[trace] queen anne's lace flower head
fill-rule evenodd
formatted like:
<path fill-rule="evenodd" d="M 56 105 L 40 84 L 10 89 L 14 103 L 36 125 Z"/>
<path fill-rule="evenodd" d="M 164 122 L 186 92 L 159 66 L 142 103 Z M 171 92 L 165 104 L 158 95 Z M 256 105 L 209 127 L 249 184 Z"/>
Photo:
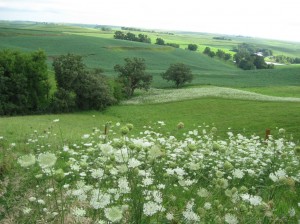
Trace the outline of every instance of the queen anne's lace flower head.
<path fill-rule="evenodd" d="M 41 153 L 38 158 L 39 165 L 44 169 L 53 167 L 55 165 L 57 158 L 54 153 L 45 152 L 47 153 Z"/>

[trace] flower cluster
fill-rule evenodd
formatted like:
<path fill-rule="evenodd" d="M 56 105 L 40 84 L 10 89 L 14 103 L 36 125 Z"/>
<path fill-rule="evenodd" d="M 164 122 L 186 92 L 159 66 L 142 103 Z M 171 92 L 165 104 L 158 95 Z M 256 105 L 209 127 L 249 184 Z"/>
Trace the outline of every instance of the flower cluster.
<path fill-rule="evenodd" d="M 216 139 L 217 128 L 195 129 L 183 134 L 182 139 L 177 139 L 173 136 L 165 136 L 148 127 L 137 137 L 129 137 L 132 126 L 118 124 L 112 127 L 120 129 L 114 132 L 120 134 L 119 138 L 112 138 L 108 135 L 103 136 L 97 128 L 90 134 L 84 134 L 79 143 L 70 144 L 62 146 L 61 150 L 51 151 L 46 147 L 40 147 L 45 151 L 19 157 L 18 162 L 21 167 L 26 168 L 26 172 L 32 168 L 32 174 L 30 178 L 35 177 L 34 186 L 23 195 L 28 195 L 23 202 L 23 222 L 32 223 L 38 220 L 79 222 L 84 223 L 219 223 L 227 223 L 231 224 L 244 223 L 277 222 L 297 223 L 300 218 L 299 196 L 300 176 L 299 170 L 300 162 L 295 150 L 296 144 L 282 138 L 274 139 L 271 135 L 268 141 L 263 140 L 256 136 L 246 137 L 240 134 L 235 135 L 229 131 L 227 139 Z M 167 125 L 160 120 L 159 125 Z M 34 141 L 31 146 L 38 145 Z"/>

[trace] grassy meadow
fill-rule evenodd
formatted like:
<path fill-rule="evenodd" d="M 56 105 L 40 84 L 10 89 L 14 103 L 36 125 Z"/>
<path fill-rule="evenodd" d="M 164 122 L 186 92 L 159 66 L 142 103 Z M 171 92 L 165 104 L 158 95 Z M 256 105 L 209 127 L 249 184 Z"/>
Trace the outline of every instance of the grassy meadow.
<path fill-rule="evenodd" d="M 161 32 L 145 32 L 154 41 L 159 36 L 168 42 L 181 44 L 181 49 L 112 39 L 114 31 L 103 31 L 90 27 L 52 24 L 16 23 L 0 21 L 0 49 L 10 48 L 28 51 L 44 49 L 48 57 L 49 73 L 53 93 L 56 87 L 51 65 L 53 57 L 70 52 L 84 56 L 85 63 L 89 68 L 102 67 L 107 76 L 117 76 L 112 67 L 117 64 L 122 64 L 125 57 L 145 57 L 148 72 L 154 76 L 152 88 L 147 92 L 138 90 L 132 98 L 102 111 L 87 111 L 68 114 L 53 114 L 7 117 L 0 117 L 0 223 L 178 223 L 300 223 L 300 218 L 300 65 L 277 66 L 271 70 L 241 71 L 232 63 L 209 58 L 201 53 L 206 46 L 228 52 L 239 43 L 245 42 L 272 49 L 274 53 L 295 57 L 300 57 L 300 43 L 294 43 L 245 37 L 228 36 L 231 40 L 214 40 L 215 34 L 176 32 L 172 35 Z M 195 78 L 191 84 L 182 89 L 174 89 L 171 83 L 164 81 L 159 75 L 175 62 L 185 63 L 191 68 Z M 197 53 L 184 50 L 190 42 L 200 45 Z M 265 141 L 265 129 L 271 129 L 271 136 Z"/>

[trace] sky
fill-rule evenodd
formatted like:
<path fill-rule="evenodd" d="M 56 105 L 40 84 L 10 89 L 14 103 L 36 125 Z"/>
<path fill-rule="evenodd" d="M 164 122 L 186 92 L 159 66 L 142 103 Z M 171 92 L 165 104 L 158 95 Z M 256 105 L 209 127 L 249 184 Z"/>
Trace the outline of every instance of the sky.
<path fill-rule="evenodd" d="M 188 31 L 238 35 L 267 38 L 270 39 L 287 40 L 300 42 L 300 18 L 299 14 L 300 4 L 300 0 L 193 0 L 152 0 L 148 1 L 136 0 L 0 0 L 0 20 L 17 20 L 62 23 L 78 23 L 87 24 L 110 25 L 177 31 Z"/>

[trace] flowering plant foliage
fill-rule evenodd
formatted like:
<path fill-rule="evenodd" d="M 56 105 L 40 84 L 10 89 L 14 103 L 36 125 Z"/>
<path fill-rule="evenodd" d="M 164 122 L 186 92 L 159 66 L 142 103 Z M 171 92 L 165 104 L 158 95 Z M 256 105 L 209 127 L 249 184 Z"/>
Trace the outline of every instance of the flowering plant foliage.
<path fill-rule="evenodd" d="M 265 141 L 256 136 L 247 137 L 229 132 L 227 139 L 218 139 L 216 127 L 205 127 L 205 130 L 196 129 L 185 133 L 181 139 L 159 133 L 148 127 L 138 137 L 130 136 L 130 131 L 119 124 L 111 127 L 109 135 L 103 135 L 99 129 L 95 129 L 93 133 L 84 135 L 80 142 L 62 145 L 60 149 L 51 150 L 51 146 L 31 141 L 32 147 L 37 147 L 36 153 L 18 157 L 19 168 L 27 167 L 25 171 L 19 173 L 29 180 L 23 182 L 27 186 L 22 195 L 18 195 L 18 200 L 22 208 L 23 213 L 15 216 L 19 222 L 32 223 L 42 220 L 45 222 L 78 223 L 227 223 L 231 224 L 242 223 L 282 222 L 297 223 L 300 219 L 300 192 L 299 153 L 296 144 L 281 137 L 275 138 L 269 135 L 269 140 Z M 163 121 L 157 125 L 166 125 Z"/>

